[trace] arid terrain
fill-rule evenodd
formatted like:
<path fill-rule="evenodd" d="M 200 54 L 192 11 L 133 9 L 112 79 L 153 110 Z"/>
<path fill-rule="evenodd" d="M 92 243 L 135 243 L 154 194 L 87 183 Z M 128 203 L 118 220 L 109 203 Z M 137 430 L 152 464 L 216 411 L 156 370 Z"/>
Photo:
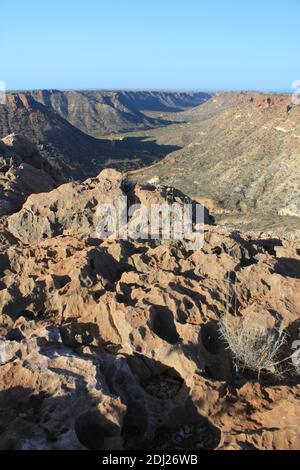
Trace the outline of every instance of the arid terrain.
<path fill-rule="evenodd" d="M 96 175 L 102 168 L 113 167 L 124 170 L 148 165 L 160 159 L 179 147 L 173 146 L 158 145 L 154 139 L 145 141 L 141 138 L 132 136 L 122 139 L 112 138 L 113 134 L 127 130 L 145 129 L 169 124 L 165 120 L 148 117 L 139 110 L 142 98 L 140 93 L 136 93 L 136 108 L 132 108 L 135 94 L 110 92 L 70 92 L 46 91 L 8 93 L 6 99 L 6 105 L 0 107 L 0 138 L 4 137 L 13 133 L 25 136 L 60 174 L 67 178 L 83 179 L 84 177 Z M 144 96 L 145 105 L 151 110 L 155 109 L 172 110 L 177 106 L 177 111 L 205 101 L 211 96 L 206 93 L 191 93 L 175 94 L 172 101 L 163 93 L 154 93 L 154 98 L 148 92 L 148 102 Z"/>
<path fill-rule="evenodd" d="M 140 182 L 156 179 L 162 184 L 166 183 L 177 187 L 190 196 L 206 204 L 214 214 L 218 222 L 238 229 L 264 231 L 299 240 L 300 236 L 300 176 L 299 165 L 300 143 L 300 106 L 292 106 L 290 95 L 271 95 L 247 92 L 249 93 L 222 93 L 200 106 L 176 115 L 176 123 L 163 129 L 157 129 L 151 132 L 151 137 L 155 137 L 159 144 L 177 145 L 182 148 L 173 152 L 156 165 L 148 169 L 137 172 L 134 176 Z"/>
<path fill-rule="evenodd" d="M 0 449 L 73 449 L 285 450 L 300 449 L 300 356 L 295 363 L 291 355 L 300 343 L 300 195 L 299 176 L 300 140 L 299 107 L 291 105 L 291 96 L 259 93 L 83 92 L 61 92 L 54 90 L 10 93 L 0 111 Z M 121 196 L 127 196 L 131 221 L 139 221 L 138 203 L 147 208 L 154 204 L 204 204 L 204 242 L 202 248 L 192 252 L 185 236 L 182 240 L 98 238 L 98 205 L 117 202 Z"/>
<path fill-rule="evenodd" d="M 219 224 L 242 230 L 264 231 L 293 240 L 300 240 L 300 218 L 299 157 L 300 147 L 299 106 L 294 106 L 290 95 L 243 92 L 210 94 L 195 92 L 106 92 L 41 90 L 29 92 L 7 94 L 7 106 L 0 106 L 0 139 L 12 133 L 20 134 L 36 146 L 36 150 L 53 168 L 56 174 L 66 180 L 81 179 L 98 174 L 101 169 L 109 167 L 128 172 L 133 180 L 144 183 L 148 181 L 175 186 L 210 209 Z"/>

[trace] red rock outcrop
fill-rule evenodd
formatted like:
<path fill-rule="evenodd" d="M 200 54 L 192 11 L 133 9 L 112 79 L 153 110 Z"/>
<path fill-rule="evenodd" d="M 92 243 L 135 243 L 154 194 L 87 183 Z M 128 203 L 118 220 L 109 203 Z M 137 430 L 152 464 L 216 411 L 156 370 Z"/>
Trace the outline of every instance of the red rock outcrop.
<path fill-rule="evenodd" d="M 68 183 L 49 193 L 30 196 L 19 212 L 9 217 L 7 223 L 14 241 L 0 256 L 0 305 L 1 309 L 0 386 L 0 448 L 35 449 L 100 449 L 162 448 L 185 449 L 299 449 L 299 378 L 290 374 L 277 381 L 268 375 L 258 377 L 246 371 L 235 371 L 229 350 L 217 331 L 221 314 L 227 313 L 234 319 L 247 316 L 273 326 L 282 321 L 288 334 L 288 347 L 298 338 L 300 303 L 300 256 L 299 245 L 262 234 L 233 232 L 214 225 L 207 212 L 203 248 L 196 251 L 188 251 L 186 242 L 98 239 L 95 233 L 95 209 L 100 202 L 111 201 L 123 194 L 128 194 L 130 204 L 139 201 L 149 205 L 158 201 L 185 203 L 183 194 L 163 187 L 150 188 L 126 186 L 119 173 L 107 170 L 82 184 Z"/>

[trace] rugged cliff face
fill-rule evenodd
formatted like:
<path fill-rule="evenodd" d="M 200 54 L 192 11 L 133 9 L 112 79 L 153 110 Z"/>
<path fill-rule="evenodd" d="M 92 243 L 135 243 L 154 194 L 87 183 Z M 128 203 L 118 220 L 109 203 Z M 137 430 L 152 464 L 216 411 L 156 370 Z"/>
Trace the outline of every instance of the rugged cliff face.
<path fill-rule="evenodd" d="M 31 94 L 27 93 L 15 93 L 7 94 L 7 102 L 5 106 L 1 106 L 0 111 L 0 136 L 4 137 L 12 133 L 24 136 L 37 147 L 37 149 L 55 170 L 59 174 L 64 175 L 64 177 L 83 178 L 102 168 L 106 161 L 115 156 L 110 142 L 101 141 L 88 136 L 72 125 L 53 110 L 36 101 Z"/>
<path fill-rule="evenodd" d="M 61 175 L 57 174 L 52 166 L 39 153 L 36 147 L 21 135 L 11 134 L 0 140 L 0 217 L 15 212 L 20 209 L 22 205 L 30 194 L 49 191 L 56 187 L 63 179 Z"/>
<path fill-rule="evenodd" d="M 276 380 L 271 373 L 263 373 L 260 377 L 245 370 L 236 371 L 228 345 L 220 337 L 217 324 L 224 313 L 232 324 L 242 317 L 258 322 L 267 330 L 283 322 L 289 349 L 298 336 L 300 297 L 300 245 L 258 233 L 241 233 L 216 226 L 206 212 L 205 239 L 202 250 L 188 251 L 186 241 L 169 242 L 100 239 L 95 236 L 95 212 L 97 205 L 127 195 L 130 203 L 186 202 L 184 195 L 167 187 L 132 186 L 124 182 L 121 173 L 106 169 L 96 177 L 81 183 L 67 183 L 48 193 L 30 196 L 21 210 L 5 219 L 7 233 L 11 234 L 11 243 L 3 244 L 0 259 L 1 342 L 0 347 L 0 448 L 35 449 L 123 449 L 149 448 L 200 449 L 299 449 L 299 377 L 289 372 Z"/>
<path fill-rule="evenodd" d="M 195 92 L 123 91 L 81 91 L 37 90 L 15 93 L 8 93 L 6 107 L 0 107 L 0 135 L 4 136 L 12 132 L 26 132 L 29 139 L 37 138 L 44 140 L 43 132 L 52 128 L 71 135 L 74 140 L 80 141 L 80 134 L 75 132 L 75 128 L 92 137 L 100 138 L 104 136 L 143 129 L 150 129 L 170 124 L 170 120 L 147 115 L 142 111 L 171 112 L 176 112 L 197 106 L 211 98 L 208 93 Z"/>
<path fill-rule="evenodd" d="M 7 93 L 6 104 L 0 107 L 0 139 L 10 134 L 20 134 L 35 145 L 38 151 L 58 173 L 69 179 L 83 179 L 89 176 L 95 176 L 100 170 L 109 166 L 123 170 L 136 168 L 153 163 L 178 147 L 172 146 L 157 145 L 154 140 L 145 142 L 141 139 L 132 137 L 112 139 L 111 134 L 121 131 L 139 128 L 146 129 L 157 126 L 167 125 L 169 121 L 147 117 L 137 109 L 129 108 L 119 100 L 118 93 L 76 92 L 45 91 Z M 109 132 L 108 138 L 100 139 L 91 136 L 101 136 Z"/>
<path fill-rule="evenodd" d="M 86 133 L 94 137 L 100 137 L 104 135 L 132 130 L 140 128 L 145 129 L 161 125 L 165 122 L 158 119 L 153 119 L 144 115 L 129 102 L 122 100 L 122 92 L 73 91 L 41 90 L 31 93 L 36 100 L 55 112 L 76 127 Z"/>
<path fill-rule="evenodd" d="M 208 93 L 192 92 L 135 91 L 69 91 L 47 90 L 39 90 L 31 93 L 35 99 L 56 112 L 65 119 L 84 132 L 97 138 L 109 134 L 125 132 L 141 129 L 149 129 L 168 124 L 168 120 L 150 117 L 144 114 L 143 111 L 176 112 L 193 107 L 205 102 L 212 96 Z"/>

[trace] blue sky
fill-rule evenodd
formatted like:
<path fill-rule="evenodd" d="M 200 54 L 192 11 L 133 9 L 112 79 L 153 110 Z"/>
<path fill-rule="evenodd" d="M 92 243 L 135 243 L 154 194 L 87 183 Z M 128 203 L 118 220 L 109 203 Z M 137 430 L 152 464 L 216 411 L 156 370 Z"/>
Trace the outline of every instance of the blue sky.
<path fill-rule="evenodd" d="M 300 0 L 226 0 L 112 0 L 108 1 L 96 0 L 75 1 L 63 0 L 40 1 L 32 0 L 0 0 L 0 39 L 1 43 L 0 80 L 4 80 L 8 89 L 59 88 L 102 88 L 239 89 L 289 90 L 292 82 L 300 77 L 299 47 L 300 43 Z"/>

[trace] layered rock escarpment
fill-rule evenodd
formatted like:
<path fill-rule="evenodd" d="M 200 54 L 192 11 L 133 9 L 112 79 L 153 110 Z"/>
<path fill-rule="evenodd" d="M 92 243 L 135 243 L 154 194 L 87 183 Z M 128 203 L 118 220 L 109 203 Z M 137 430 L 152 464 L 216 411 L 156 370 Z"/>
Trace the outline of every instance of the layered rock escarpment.
<path fill-rule="evenodd" d="M 40 154 L 59 175 L 63 175 L 67 179 L 78 179 L 83 180 L 88 177 L 97 175 L 102 168 L 113 167 L 123 170 L 134 169 L 157 160 L 178 147 L 175 146 L 156 145 L 155 141 L 133 137 L 124 138 L 120 137 L 114 139 L 111 134 L 127 129 L 144 128 L 168 124 L 165 120 L 149 118 L 139 111 L 134 109 L 129 110 L 119 102 L 115 93 L 97 97 L 99 101 L 88 93 L 84 94 L 77 92 L 22 92 L 6 93 L 6 105 L 0 107 L 0 138 L 13 134 L 22 134 L 34 144 Z M 103 134 L 109 134 L 106 138 L 102 138 Z"/>
<path fill-rule="evenodd" d="M 120 172 L 105 170 L 97 177 L 82 183 L 67 183 L 46 194 L 31 195 L 20 210 L 7 218 L 7 228 L 13 240 L 0 254 L 0 297 L 1 319 L 0 368 L 0 447 L 18 449 L 162 449 L 294 449 L 299 448 L 299 379 L 291 375 L 277 382 L 270 376 L 259 377 L 234 369 L 230 352 L 218 334 L 218 321 L 225 312 L 234 320 L 235 316 L 259 319 L 271 326 L 283 321 L 290 346 L 298 337 L 300 297 L 300 246 L 291 242 L 272 238 L 264 234 L 242 233 L 215 226 L 207 212 L 203 248 L 188 252 L 186 242 L 100 239 L 95 234 L 95 211 L 98 204 L 113 201 L 121 195 L 127 195 L 129 203 L 186 202 L 183 194 L 165 187 L 130 186 L 125 183 Z"/>

